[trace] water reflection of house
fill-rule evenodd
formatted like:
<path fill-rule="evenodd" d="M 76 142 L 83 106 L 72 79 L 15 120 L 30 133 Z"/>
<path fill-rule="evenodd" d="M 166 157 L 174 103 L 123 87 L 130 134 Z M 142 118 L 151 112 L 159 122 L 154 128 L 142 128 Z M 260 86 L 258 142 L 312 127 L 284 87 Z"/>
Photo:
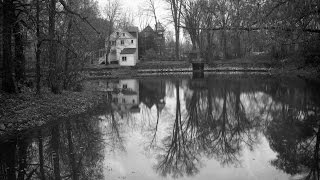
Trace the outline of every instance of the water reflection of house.
<path fill-rule="evenodd" d="M 148 108 L 152 108 L 155 105 L 158 111 L 161 112 L 165 105 L 166 86 L 164 80 L 141 80 L 140 83 L 140 101 L 144 103 Z"/>
<path fill-rule="evenodd" d="M 112 106 L 114 110 L 119 112 L 120 114 L 133 113 L 140 112 L 139 103 L 139 84 L 137 80 L 131 79 L 127 79 L 129 80 L 119 80 L 119 83 L 117 84 L 117 88 L 112 91 Z"/>
<path fill-rule="evenodd" d="M 123 80 L 97 80 L 89 81 L 86 86 L 86 89 L 93 91 L 103 92 L 110 93 L 111 95 L 112 101 L 111 106 L 112 104 L 112 109 L 122 115 L 128 113 L 133 113 L 140 112 L 139 103 L 140 103 L 139 98 L 139 84 L 138 80 L 132 79 L 125 79 Z"/>

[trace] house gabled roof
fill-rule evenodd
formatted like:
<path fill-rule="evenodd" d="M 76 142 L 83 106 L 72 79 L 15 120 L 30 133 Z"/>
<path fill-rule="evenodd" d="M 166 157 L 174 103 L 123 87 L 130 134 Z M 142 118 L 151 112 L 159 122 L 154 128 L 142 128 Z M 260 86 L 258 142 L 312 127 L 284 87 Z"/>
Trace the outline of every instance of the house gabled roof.
<path fill-rule="evenodd" d="M 115 30 L 110 36 L 110 41 L 116 40 L 119 39 L 129 39 L 127 38 L 131 39 L 135 39 L 137 38 L 134 34 L 133 32 L 133 34 L 125 30 L 119 29 L 117 30 Z M 127 37 L 124 38 L 122 35 L 122 33 L 125 33 Z M 117 32 L 119 32 L 119 36 L 117 36 Z"/>
<path fill-rule="evenodd" d="M 135 54 L 136 50 L 136 48 L 124 48 L 121 52 L 120 54 Z"/>
<path fill-rule="evenodd" d="M 142 32 L 153 32 L 153 30 L 150 26 L 149 24 L 148 26 L 143 29 Z"/>

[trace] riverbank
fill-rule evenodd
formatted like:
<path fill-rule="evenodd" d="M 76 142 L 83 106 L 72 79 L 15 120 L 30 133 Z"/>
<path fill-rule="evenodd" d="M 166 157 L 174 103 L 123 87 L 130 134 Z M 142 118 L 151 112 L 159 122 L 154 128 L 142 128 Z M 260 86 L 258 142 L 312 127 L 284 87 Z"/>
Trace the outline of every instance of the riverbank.
<path fill-rule="evenodd" d="M 286 76 L 290 75 L 303 76 L 309 78 L 313 78 L 320 79 L 319 75 L 320 73 L 320 67 L 312 65 L 305 65 L 305 60 L 301 57 L 295 56 L 283 59 L 274 59 L 266 54 L 257 55 L 243 58 L 228 60 L 221 60 L 209 62 L 205 64 L 204 69 L 205 72 L 215 73 L 219 73 L 223 72 L 227 73 L 231 73 L 235 72 L 242 73 L 252 72 L 257 73 L 267 73 L 277 75 L 282 75 Z M 83 72 L 88 79 L 93 78 L 128 78 L 141 77 L 151 75 L 162 75 L 178 73 L 192 73 L 192 64 L 186 61 L 157 61 L 149 61 L 139 62 L 136 66 L 130 67 L 122 67 L 118 65 L 102 65 L 85 68 Z"/>
<path fill-rule="evenodd" d="M 0 105 L 0 135 L 13 133 L 30 128 L 40 126 L 54 120 L 66 118 L 74 116 L 88 111 L 97 107 L 102 103 L 104 98 L 102 94 L 95 94 L 88 92 L 75 92 L 65 91 L 60 94 L 53 94 L 48 91 L 43 91 L 41 95 L 37 95 L 33 92 L 29 91 L 18 94 L 10 94 L 0 93 L 0 101 L 2 102 Z"/>

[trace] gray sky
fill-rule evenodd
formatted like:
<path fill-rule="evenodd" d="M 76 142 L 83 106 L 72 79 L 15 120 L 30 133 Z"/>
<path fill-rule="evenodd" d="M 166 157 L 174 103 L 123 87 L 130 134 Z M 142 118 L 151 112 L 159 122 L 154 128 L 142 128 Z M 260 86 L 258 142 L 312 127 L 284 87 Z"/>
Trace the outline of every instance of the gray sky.
<path fill-rule="evenodd" d="M 124 11 L 131 11 L 135 18 L 134 20 L 134 24 L 139 27 L 141 23 L 140 24 L 138 16 L 139 10 L 140 9 L 144 8 L 147 6 L 145 5 L 147 0 L 119 0 L 121 3 L 123 12 Z M 157 7 L 156 11 L 157 17 L 160 22 L 164 24 L 164 26 L 169 26 L 168 29 L 171 29 L 171 25 L 169 25 L 168 20 L 170 13 L 167 8 L 168 6 L 165 2 L 164 0 L 155 0 L 156 6 Z M 98 0 L 101 11 L 109 0 Z M 153 17 L 150 17 L 150 26 L 154 28 L 154 22 Z"/>

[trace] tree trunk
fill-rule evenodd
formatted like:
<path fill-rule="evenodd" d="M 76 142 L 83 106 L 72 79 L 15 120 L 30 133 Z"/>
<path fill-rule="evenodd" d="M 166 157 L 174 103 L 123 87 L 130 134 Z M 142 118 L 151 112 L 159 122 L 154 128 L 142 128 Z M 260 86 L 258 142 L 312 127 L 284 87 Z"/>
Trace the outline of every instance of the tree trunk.
<path fill-rule="evenodd" d="M 175 30 L 175 35 L 176 33 L 175 38 L 175 42 L 176 40 L 175 45 L 175 56 L 176 60 L 179 60 L 180 59 L 179 44 L 179 27 L 176 27 Z"/>
<path fill-rule="evenodd" d="M 236 31 L 236 43 L 235 41 L 236 45 L 235 43 L 236 47 L 236 58 L 241 58 L 242 57 L 241 48 L 241 32 L 240 31 Z"/>
<path fill-rule="evenodd" d="M 224 59 L 228 59 L 227 44 L 226 31 L 224 28 L 222 31 L 222 43 L 223 53 Z"/>
<path fill-rule="evenodd" d="M 14 69 L 12 53 L 12 48 L 11 50 L 12 44 L 12 34 L 14 15 L 14 5 L 12 1 L 13 0 L 4 0 L 3 3 L 3 65 L 4 73 L 2 85 L 3 90 L 8 93 L 16 93 L 17 91 L 14 74 Z"/>
<path fill-rule="evenodd" d="M 14 26 L 15 47 L 15 73 L 16 81 L 22 84 L 25 79 L 25 60 L 23 44 L 23 37 L 21 33 L 21 27 L 20 23 L 16 22 Z"/>
<path fill-rule="evenodd" d="M 109 23 L 107 38 L 107 42 L 105 43 L 107 43 L 106 54 L 106 61 L 105 65 L 108 65 L 109 64 L 108 59 L 110 52 L 111 48 L 110 41 L 110 37 L 112 33 L 113 25 L 112 19 Z"/>
<path fill-rule="evenodd" d="M 69 48 L 71 47 L 71 30 L 73 25 L 72 20 L 71 18 L 68 23 L 67 32 L 67 43 L 66 41 L 68 49 L 67 48 L 65 56 L 64 73 L 65 73 L 64 80 L 64 88 L 65 90 L 68 89 L 69 79 L 69 66 L 70 56 L 70 52 Z M 71 6 L 71 1 L 70 3 L 70 8 Z"/>
<path fill-rule="evenodd" d="M 39 1 L 41 0 L 37 0 L 36 5 L 36 34 L 37 38 L 36 53 L 36 90 L 37 94 L 40 94 L 41 88 L 40 84 L 41 80 L 41 74 L 40 57 L 41 52 L 40 49 L 40 16 L 40 6 Z"/>
<path fill-rule="evenodd" d="M 50 38 L 49 47 L 49 62 L 50 60 L 49 69 L 49 85 L 53 93 L 56 94 L 60 93 L 57 71 L 57 45 L 55 37 L 55 24 L 56 4 L 56 0 L 50 0 L 49 11 L 49 40 Z"/>

